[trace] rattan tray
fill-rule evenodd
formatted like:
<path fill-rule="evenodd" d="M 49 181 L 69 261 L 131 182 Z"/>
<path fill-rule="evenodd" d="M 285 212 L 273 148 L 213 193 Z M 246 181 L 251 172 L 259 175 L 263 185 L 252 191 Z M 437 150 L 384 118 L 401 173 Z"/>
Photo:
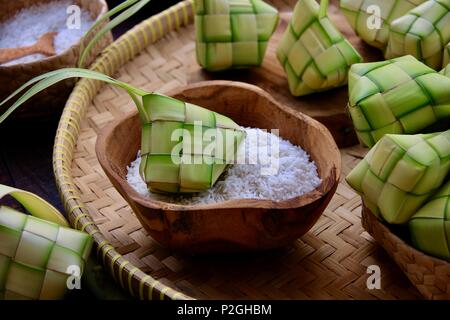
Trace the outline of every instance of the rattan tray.
<path fill-rule="evenodd" d="M 130 208 L 106 177 L 97 160 L 94 149 L 97 135 L 105 125 L 134 108 L 126 93 L 90 80 L 82 80 L 78 84 L 67 103 L 58 128 L 54 150 L 54 171 L 63 201 L 72 225 L 93 235 L 99 258 L 118 283 L 134 296 L 143 299 L 381 299 L 416 299 L 420 295 L 385 252 L 362 228 L 360 198 L 343 181 L 339 186 L 336 194 L 324 214 L 309 233 L 288 247 L 278 251 L 248 255 L 196 257 L 181 256 L 157 245 L 144 230 Z M 185 84 L 189 81 L 189 66 L 194 63 L 194 37 L 192 1 L 185 1 L 145 21 L 110 46 L 92 67 L 148 90 L 167 91 Z M 362 148 L 354 147 L 342 150 L 344 176 L 366 152 Z M 382 270 L 382 289 L 367 290 L 367 266 L 377 264 Z M 280 10 L 291 10 L 295 1 L 273 1 Z"/>

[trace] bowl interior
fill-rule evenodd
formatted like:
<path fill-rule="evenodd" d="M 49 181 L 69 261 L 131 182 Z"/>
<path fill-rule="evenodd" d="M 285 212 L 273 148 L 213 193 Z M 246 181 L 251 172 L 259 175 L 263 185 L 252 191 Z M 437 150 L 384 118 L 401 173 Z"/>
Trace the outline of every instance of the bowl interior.
<path fill-rule="evenodd" d="M 278 104 L 269 94 L 255 86 L 237 82 L 221 81 L 208 81 L 188 86 L 168 94 L 175 98 L 207 108 L 229 117 L 242 126 L 253 127 L 270 130 L 279 129 L 280 136 L 294 144 L 302 147 L 315 162 L 322 182 L 315 190 L 298 197 L 282 201 L 242 199 L 207 205 L 185 206 L 167 203 L 146 198 L 137 193 L 126 181 L 127 167 L 135 159 L 140 146 L 141 123 L 137 112 L 128 115 L 104 128 L 98 137 L 96 149 L 100 163 L 114 185 L 125 198 L 130 197 L 144 206 L 149 207 L 165 205 L 173 209 L 200 208 L 217 208 L 227 202 L 228 206 L 245 207 L 289 208 L 300 207 L 316 200 L 328 193 L 339 180 L 341 160 L 339 151 L 329 131 L 321 124 L 315 120 L 291 109 Z"/>
<path fill-rule="evenodd" d="M 12 17 L 21 10 L 32 5 L 45 4 L 55 0 L 15 0 L 13 1 L 0 1 L 0 23 L 4 22 Z M 75 4 L 86 10 L 90 13 L 91 18 L 96 21 L 107 12 L 107 6 L 105 0 L 74 0 Z M 23 64 L 30 64 L 42 62 L 44 60 L 46 61 L 65 54 L 69 51 L 71 47 L 75 46 L 80 44 L 81 39 L 78 39 L 77 41 L 67 48 L 62 52 L 54 56 L 46 57 L 37 61 L 29 62 Z M 1 68 L 13 67 L 17 65 L 0 66 Z"/>

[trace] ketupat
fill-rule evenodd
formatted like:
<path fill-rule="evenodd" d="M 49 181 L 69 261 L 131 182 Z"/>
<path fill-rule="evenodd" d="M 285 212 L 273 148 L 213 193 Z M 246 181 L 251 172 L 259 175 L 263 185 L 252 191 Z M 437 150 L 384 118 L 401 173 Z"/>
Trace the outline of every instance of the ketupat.
<path fill-rule="evenodd" d="M 387 45 L 389 34 L 389 28 L 391 21 L 402 16 L 422 3 L 427 0 L 340 0 L 340 7 L 350 24 L 357 34 L 359 36 L 367 43 L 373 46 L 384 50 Z M 368 10 L 369 9 L 375 8 L 380 11 L 380 16 L 377 16 L 375 10 Z M 379 20 L 379 29 L 376 25 L 378 18 Z"/>
<path fill-rule="evenodd" d="M 277 49 L 277 56 L 287 75 L 290 92 L 295 96 L 300 96 L 326 90 L 347 84 L 347 75 L 349 66 L 362 60 L 361 56 L 341 34 L 332 23 L 327 14 L 328 0 L 321 0 L 320 8 L 315 0 L 299 0 L 296 5 L 289 25 L 283 36 Z"/>
<path fill-rule="evenodd" d="M 142 157 L 140 172 L 151 191 L 174 193 L 197 192 L 210 188 L 229 164 L 234 162 L 239 147 L 245 137 L 244 131 L 231 119 L 203 108 L 162 95 L 145 91 L 97 72 L 83 69 L 69 68 L 50 72 L 30 80 L 0 104 L 0 107 L 30 86 L 34 85 L 7 110 L 0 118 L 0 123 L 6 119 L 13 111 L 34 95 L 54 84 L 69 78 L 85 78 L 103 81 L 126 90 L 133 100 L 139 112 L 142 123 L 142 137 L 141 141 Z"/>
<path fill-rule="evenodd" d="M 245 133 L 237 124 L 227 117 L 192 104 L 183 102 L 166 96 L 155 94 L 150 94 L 143 97 L 143 102 L 147 117 L 143 122 L 141 148 L 142 159 L 140 170 L 141 175 L 151 191 L 158 192 L 171 192 L 180 193 L 201 191 L 212 187 L 226 167 L 234 160 L 237 148 L 245 137 Z M 213 141 L 214 149 L 206 153 L 210 141 Z M 177 144 L 182 149 L 177 149 Z"/>
<path fill-rule="evenodd" d="M 12 195 L 34 215 L 44 217 L 48 217 L 59 224 L 23 214 L 6 206 L 0 206 L 0 299 L 61 299 L 68 289 L 67 282 L 70 276 L 81 277 L 85 263 L 90 253 L 93 241 L 92 237 L 85 233 L 66 228 L 67 223 L 57 211 L 56 209 L 42 199 L 27 192 L 0 185 L 0 198 L 8 194 Z"/>
<path fill-rule="evenodd" d="M 392 21 L 390 25 L 389 39 L 384 58 L 388 59 L 405 55 L 412 55 L 429 66 L 437 70 L 443 68 L 443 55 L 445 46 L 450 42 L 450 0 L 430 0 L 423 3 L 406 14 Z"/>
<path fill-rule="evenodd" d="M 385 134 L 416 133 L 440 120 L 448 119 L 450 115 L 450 78 L 438 73 L 410 55 L 390 60 L 379 62 L 356 64 L 351 67 L 349 74 L 349 111 L 359 140 L 365 145 L 371 147 Z"/>
<path fill-rule="evenodd" d="M 400 224 L 407 222 L 411 217 L 440 186 L 448 174 L 450 167 L 450 130 L 441 133 L 410 135 L 399 135 L 387 134 L 372 148 L 366 156 L 348 175 L 345 181 L 362 196 L 364 203 L 375 215 L 380 216 L 389 223 Z"/>
<path fill-rule="evenodd" d="M 198 63 L 204 68 L 211 71 L 217 71 L 243 67 L 258 66 L 262 63 L 266 50 L 268 42 L 278 23 L 278 12 L 275 8 L 260 0 L 195 0 L 196 55 Z"/>
<path fill-rule="evenodd" d="M 409 223 L 410 232 L 413 243 L 416 248 L 431 255 L 445 259 L 450 261 L 450 181 L 447 181 L 431 199 L 412 217 Z"/>

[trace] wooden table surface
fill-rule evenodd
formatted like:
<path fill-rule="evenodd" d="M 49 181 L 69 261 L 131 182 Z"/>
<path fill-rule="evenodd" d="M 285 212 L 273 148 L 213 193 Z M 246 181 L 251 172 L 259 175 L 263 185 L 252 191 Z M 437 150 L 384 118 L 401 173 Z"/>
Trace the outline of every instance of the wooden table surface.
<path fill-rule="evenodd" d="M 0 183 L 29 191 L 34 193 L 42 197 L 50 202 L 62 212 L 64 212 L 57 189 L 53 173 L 52 160 L 53 145 L 60 114 L 56 114 L 54 118 L 43 121 L 36 118 L 33 122 L 27 122 L 8 119 L 0 125 Z M 165 9 L 178 2 L 179 0 L 154 1 L 149 3 L 142 11 L 119 26 L 113 31 L 114 37 L 117 38 L 143 19 L 147 18 Z M 1 204 L 10 205 L 17 208 L 20 207 L 15 202 L 8 198 L 1 201 Z M 77 293 L 75 298 L 89 298 L 93 295 L 85 290 L 83 293 Z M 123 1 L 121 0 L 107 0 L 111 8 Z"/>

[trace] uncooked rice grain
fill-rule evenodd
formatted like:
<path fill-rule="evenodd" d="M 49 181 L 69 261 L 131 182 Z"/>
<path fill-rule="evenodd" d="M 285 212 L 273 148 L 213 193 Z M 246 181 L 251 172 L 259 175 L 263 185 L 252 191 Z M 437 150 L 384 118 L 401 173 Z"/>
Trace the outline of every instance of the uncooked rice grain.
<path fill-rule="evenodd" d="M 69 16 L 67 12 L 68 7 L 76 3 L 72 0 L 64 0 L 62 1 L 53 1 L 34 5 L 24 8 L 12 17 L 0 23 L 0 48 L 16 48 L 35 44 L 40 37 L 48 32 L 57 32 L 54 41 L 55 50 L 58 55 L 76 43 L 88 30 L 94 22 L 89 11 L 81 8 L 80 25 L 80 29 L 69 29 L 67 26 L 67 20 Z M 3 66 L 33 62 L 45 58 L 45 56 L 40 54 L 35 54 L 14 60 L 4 64 Z"/>

